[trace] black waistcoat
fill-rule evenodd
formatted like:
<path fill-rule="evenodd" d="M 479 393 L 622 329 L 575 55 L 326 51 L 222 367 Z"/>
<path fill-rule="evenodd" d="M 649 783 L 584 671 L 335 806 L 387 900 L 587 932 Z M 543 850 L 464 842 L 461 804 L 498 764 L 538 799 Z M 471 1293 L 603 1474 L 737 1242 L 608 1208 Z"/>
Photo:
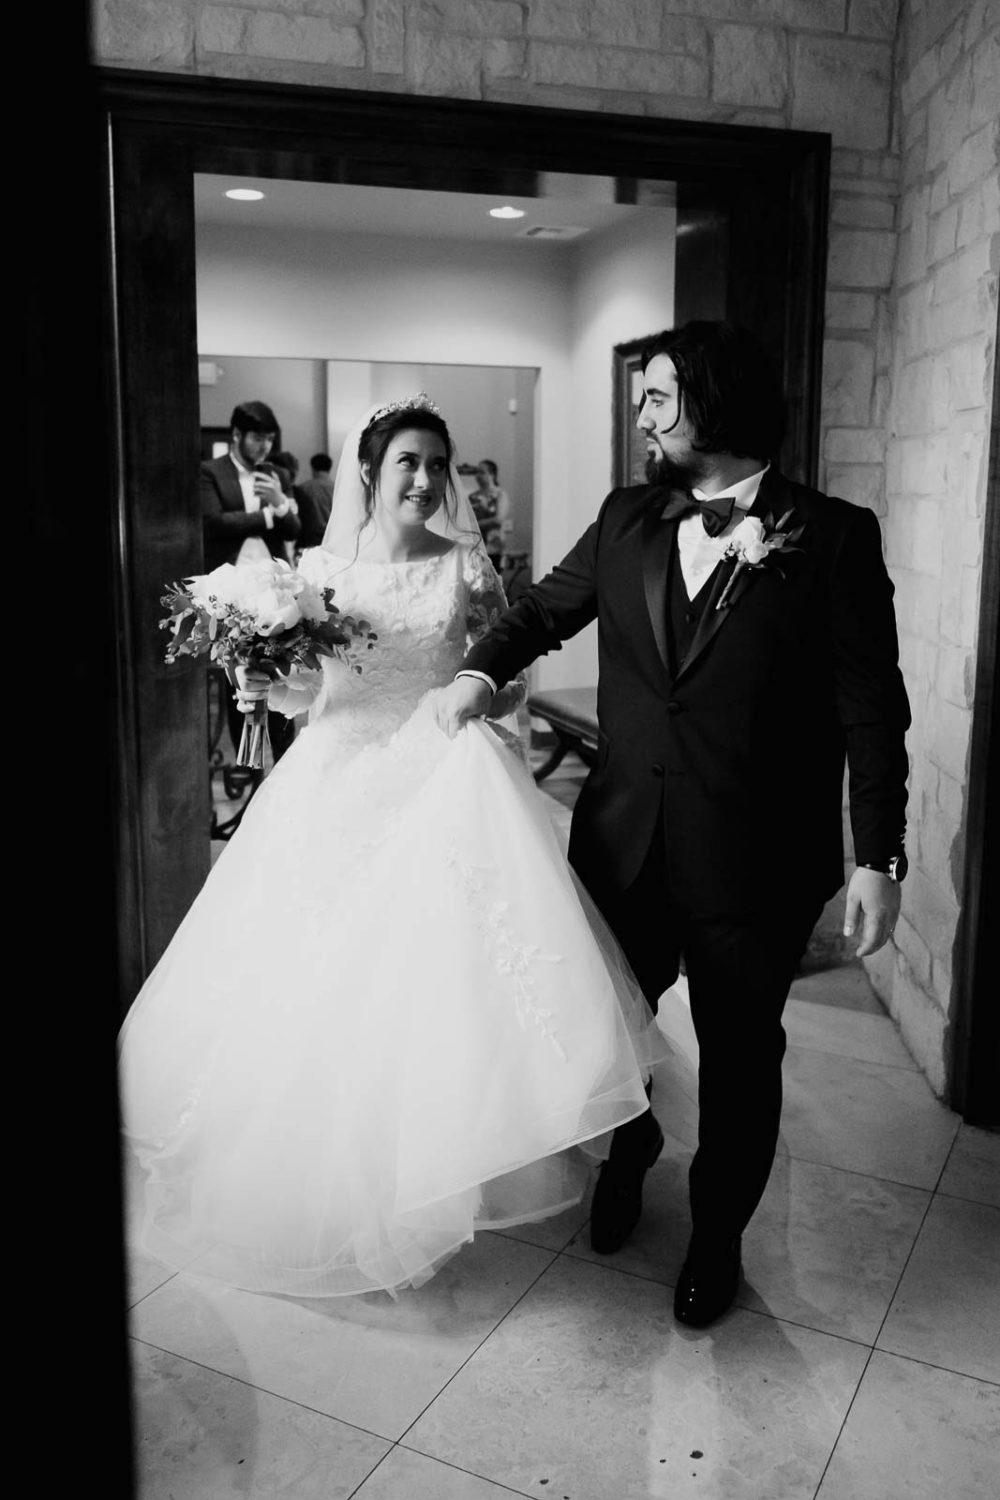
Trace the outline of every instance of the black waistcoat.
<path fill-rule="evenodd" d="M 689 597 L 684 580 L 680 561 L 678 540 L 675 533 L 668 564 L 667 615 L 667 631 L 671 678 L 675 678 L 689 650 L 710 593 L 715 571 L 710 575 L 693 599 Z"/>

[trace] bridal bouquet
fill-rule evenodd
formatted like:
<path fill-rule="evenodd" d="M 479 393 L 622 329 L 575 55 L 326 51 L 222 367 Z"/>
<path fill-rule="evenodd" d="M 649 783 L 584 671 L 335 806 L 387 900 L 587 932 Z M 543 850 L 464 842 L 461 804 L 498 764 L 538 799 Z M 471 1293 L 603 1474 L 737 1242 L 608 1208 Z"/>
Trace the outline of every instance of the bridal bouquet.
<path fill-rule="evenodd" d="M 316 587 L 284 561 L 272 559 L 238 567 L 226 563 L 209 574 L 195 576 L 169 587 L 161 602 L 168 612 L 159 627 L 172 631 L 165 658 L 171 663 L 183 656 L 206 656 L 224 668 L 235 687 L 237 664 L 275 679 L 288 676 L 294 668 L 319 669 L 321 657 L 337 657 L 358 674 L 363 668 L 351 658 L 361 642 L 370 651 L 376 638 L 367 621 L 342 614 L 333 602 L 334 589 Z M 267 738 L 267 703 L 261 699 L 246 716 L 236 764 L 261 769 Z"/>

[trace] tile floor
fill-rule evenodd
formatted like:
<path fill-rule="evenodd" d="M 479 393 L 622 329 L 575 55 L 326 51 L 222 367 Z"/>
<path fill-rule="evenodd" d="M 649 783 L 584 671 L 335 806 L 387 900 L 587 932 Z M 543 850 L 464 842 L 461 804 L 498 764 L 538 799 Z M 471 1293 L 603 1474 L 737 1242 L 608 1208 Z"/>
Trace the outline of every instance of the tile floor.
<path fill-rule="evenodd" d="M 857 967 L 848 966 L 798 979 L 786 1012 L 789 1043 L 781 1146 L 767 1194 L 745 1238 L 745 1283 L 731 1312 L 701 1334 L 674 1324 L 670 1299 L 687 1238 L 685 1175 L 694 1139 L 696 1050 L 682 981 L 664 998 L 660 1023 L 674 1046 L 653 1093 L 668 1147 L 648 1178 L 644 1219 L 629 1245 L 614 1258 L 597 1258 L 586 1243 L 586 1206 L 547 1223 L 479 1237 L 418 1292 L 316 1302 L 254 1296 L 174 1273 L 132 1248 L 130 1289 L 139 1500 L 499 1500 L 509 1495 L 568 1500 L 995 1500 L 1000 1493 L 1000 1135 L 969 1128 L 936 1101 Z M 549 788 L 565 809 L 571 804 L 577 778 L 571 768 Z"/>

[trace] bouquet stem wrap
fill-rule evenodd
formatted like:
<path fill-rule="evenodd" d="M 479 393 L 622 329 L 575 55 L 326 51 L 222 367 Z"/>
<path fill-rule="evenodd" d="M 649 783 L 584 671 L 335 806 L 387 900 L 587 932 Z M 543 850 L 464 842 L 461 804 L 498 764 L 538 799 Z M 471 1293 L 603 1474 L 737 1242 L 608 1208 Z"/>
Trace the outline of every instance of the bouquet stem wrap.
<path fill-rule="evenodd" d="M 261 698 L 255 702 L 250 710 L 245 713 L 241 737 L 236 759 L 237 766 L 258 769 L 263 769 L 265 753 L 269 745 L 268 724 L 268 711 L 266 698 Z"/>

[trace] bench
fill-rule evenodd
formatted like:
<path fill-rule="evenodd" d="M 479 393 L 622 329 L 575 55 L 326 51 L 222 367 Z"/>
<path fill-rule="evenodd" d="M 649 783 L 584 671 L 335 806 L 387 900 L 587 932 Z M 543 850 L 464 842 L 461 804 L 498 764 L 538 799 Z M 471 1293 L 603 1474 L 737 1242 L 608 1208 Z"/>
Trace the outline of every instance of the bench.
<path fill-rule="evenodd" d="M 596 707 L 597 695 L 596 686 L 536 692 L 528 696 L 526 704 L 529 714 L 547 723 L 555 735 L 556 743 L 550 755 L 534 773 L 535 782 L 540 782 L 560 764 L 568 751 L 574 751 L 587 766 L 593 766 L 596 760 L 598 741 L 598 727 Z"/>

